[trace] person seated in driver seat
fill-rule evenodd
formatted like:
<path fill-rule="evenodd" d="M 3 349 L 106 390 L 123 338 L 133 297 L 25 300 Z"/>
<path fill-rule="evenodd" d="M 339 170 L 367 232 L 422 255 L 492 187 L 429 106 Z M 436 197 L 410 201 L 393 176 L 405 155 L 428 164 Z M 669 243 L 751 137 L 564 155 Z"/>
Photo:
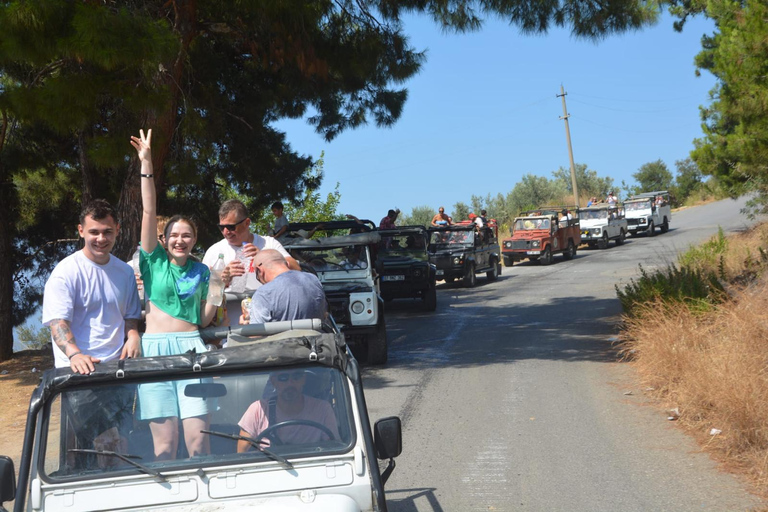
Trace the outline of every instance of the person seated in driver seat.
<path fill-rule="evenodd" d="M 360 250 L 354 247 L 346 247 L 343 251 L 345 258 L 339 265 L 346 270 L 352 270 L 363 269 L 367 268 L 367 263 L 363 260 L 360 259 Z"/>
<path fill-rule="evenodd" d="M 241 428 L 240 435 L 256 439 L 269 427 L 276 427 L 269 434 L 285 444 L 303 444 L 340 439 L 334 410 L 328 402 L 304 394 L 303 389 L 306 382 L 306 372 L 302 370 L 273 372 L 268 379 L 275 389 L 275 395 L 253 402 L 245 412 L 238 424 Z M 251 443 L 238 439 L 237 452 L 242 453 L 252 448 Z M 293 420 L 299 423 L 283 427 L 279 424 Z M 265 437 L 260 443 L 266 446 L 270 446 L 270 440 Z"/>

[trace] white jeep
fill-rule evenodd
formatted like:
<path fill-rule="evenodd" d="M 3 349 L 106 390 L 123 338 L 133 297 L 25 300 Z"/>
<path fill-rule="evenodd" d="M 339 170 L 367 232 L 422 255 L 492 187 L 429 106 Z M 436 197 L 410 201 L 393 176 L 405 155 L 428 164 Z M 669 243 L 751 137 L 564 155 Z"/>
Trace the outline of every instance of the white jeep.
<path fill-rule="evenodd" d="M 649 236 L 654 236 L 657 226 L 663 234 L 669 230 L 669 225 L 672 218 L 669 192 L 665 190 L 663 191 L 656 191 L 639 194 L 624 202 L 625 216 L 628 223 L 629 234 L 634 235 L 644 232 Z"/>
<path fill-rule="evenodd" d="M 230 340 L 227 348 L 210 352 L 132 359 L 98 364 L 91 375 L 73 374 L 68 367 L 46 371 L 31 398 L 17 484 L 12 459 L 0 456 L 0 503 L 15 499 L 13 511 L 115 511 L 195 512 L 272 510 L 277 511 L 318 510 L 332 512 L 386 511 L 384 485 L 402 448 L 400 418 L 381 418 L 372 430 L 365 404 L 360 370 L 339 333 L 322 331 L 320 319 L 245 326 L 240 329 L 240 341 Z M 183 405 L 206 409 L 204 429 L 184 433 L 178 421 L 178 447 L 172 457 L 156 457 L 151 421 L 143 418 L 144 400 L 152 386 L 174 386 Z M 203 435 L 204 446 L 200 453 L 189 455 L 184 435 Z M 280 400 L 296 402 L 297 395 L 302 397 L 302 410 L 286 416 Z M 242 336 L 265 335 L 285 329 L 293 330 L 246 343 Z M 389 459 L 389 466 L 380 472 L 378 459 Z M 226 336 L 228 331 L 213 332 L 211 338 Z"/>
<path fill-rule="evenodd" d="M 579 210 L 582 243 L 586 243 L 592 248 L 607 249 L 610 240 L 614 240 L 617 246 L 623 244 L 628 232 L 628 223 L 624 216 L 623 210 L 614 204 L 599 204 L 588 207 Z"/>

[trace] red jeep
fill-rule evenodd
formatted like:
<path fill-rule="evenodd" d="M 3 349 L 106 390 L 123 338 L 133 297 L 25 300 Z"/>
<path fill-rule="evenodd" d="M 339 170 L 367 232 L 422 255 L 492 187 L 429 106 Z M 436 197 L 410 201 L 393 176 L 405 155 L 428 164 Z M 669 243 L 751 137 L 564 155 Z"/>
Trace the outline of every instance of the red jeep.
<path fill-rule="evenodd" d="M 571 260 L 576 254 L 577 248 L 581 242 L 578 207 L 562 206 L 547 206 L 533 210 L 522 212 L 520 216 L 515 219 L 512 229 L 511 238 L 504 239 L 501 245 L 502 256 L 505 266 L 512 266 L 514 262 L 526 259 L 539 262 L 544 265 L 552 264 L 555 253 L 562 253 L 564 259 Z"/>

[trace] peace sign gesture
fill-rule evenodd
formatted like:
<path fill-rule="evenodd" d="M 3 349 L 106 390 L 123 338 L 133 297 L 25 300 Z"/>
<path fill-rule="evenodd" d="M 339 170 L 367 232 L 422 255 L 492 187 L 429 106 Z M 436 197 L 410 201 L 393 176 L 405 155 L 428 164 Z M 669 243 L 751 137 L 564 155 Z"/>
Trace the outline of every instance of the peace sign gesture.
<path fill-rule="evenodd" d="M 143 162 L 146 161 L 151 161 L 151 142 L 152 130 L 148 129 L 146 136 L 145 135 L 143 129 L 140 129 L 140 137 L 131 136 L 131 144 L 137 151 L 139 159 Z"/>

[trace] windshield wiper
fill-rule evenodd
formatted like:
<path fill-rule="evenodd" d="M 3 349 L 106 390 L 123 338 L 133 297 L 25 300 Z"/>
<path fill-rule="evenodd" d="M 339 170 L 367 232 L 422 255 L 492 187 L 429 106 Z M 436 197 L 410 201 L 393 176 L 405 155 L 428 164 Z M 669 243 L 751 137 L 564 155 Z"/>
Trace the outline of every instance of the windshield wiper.
<path fill-rule="evenodd" d="M 262 441 L 258 441 L 250 437 L 238 435 L 234 435 L 220 432 L 207 430 L 199 430 L 203 433 L 226 438 L 236 440 L 243 440 L 249 442 L 254 448 L 263 453 L 269 458 L 284 465 L 289 469 L 293 469 L 292 463 L 285 458 L 259 445 Z"/>
<path fill-rule="evenodd" d="M 83 453 L 88 453 L 115 457 L 135 467 L 144 473 L 151 475 L 159 482 L 167 482 L 167 478 L 159 472 L 134 461 L 133 459 L 141 459 L 141 456 L 129 454 L 124 454 L 112 451 L 89 449 L 69 449 L 68 452 Z"/>

